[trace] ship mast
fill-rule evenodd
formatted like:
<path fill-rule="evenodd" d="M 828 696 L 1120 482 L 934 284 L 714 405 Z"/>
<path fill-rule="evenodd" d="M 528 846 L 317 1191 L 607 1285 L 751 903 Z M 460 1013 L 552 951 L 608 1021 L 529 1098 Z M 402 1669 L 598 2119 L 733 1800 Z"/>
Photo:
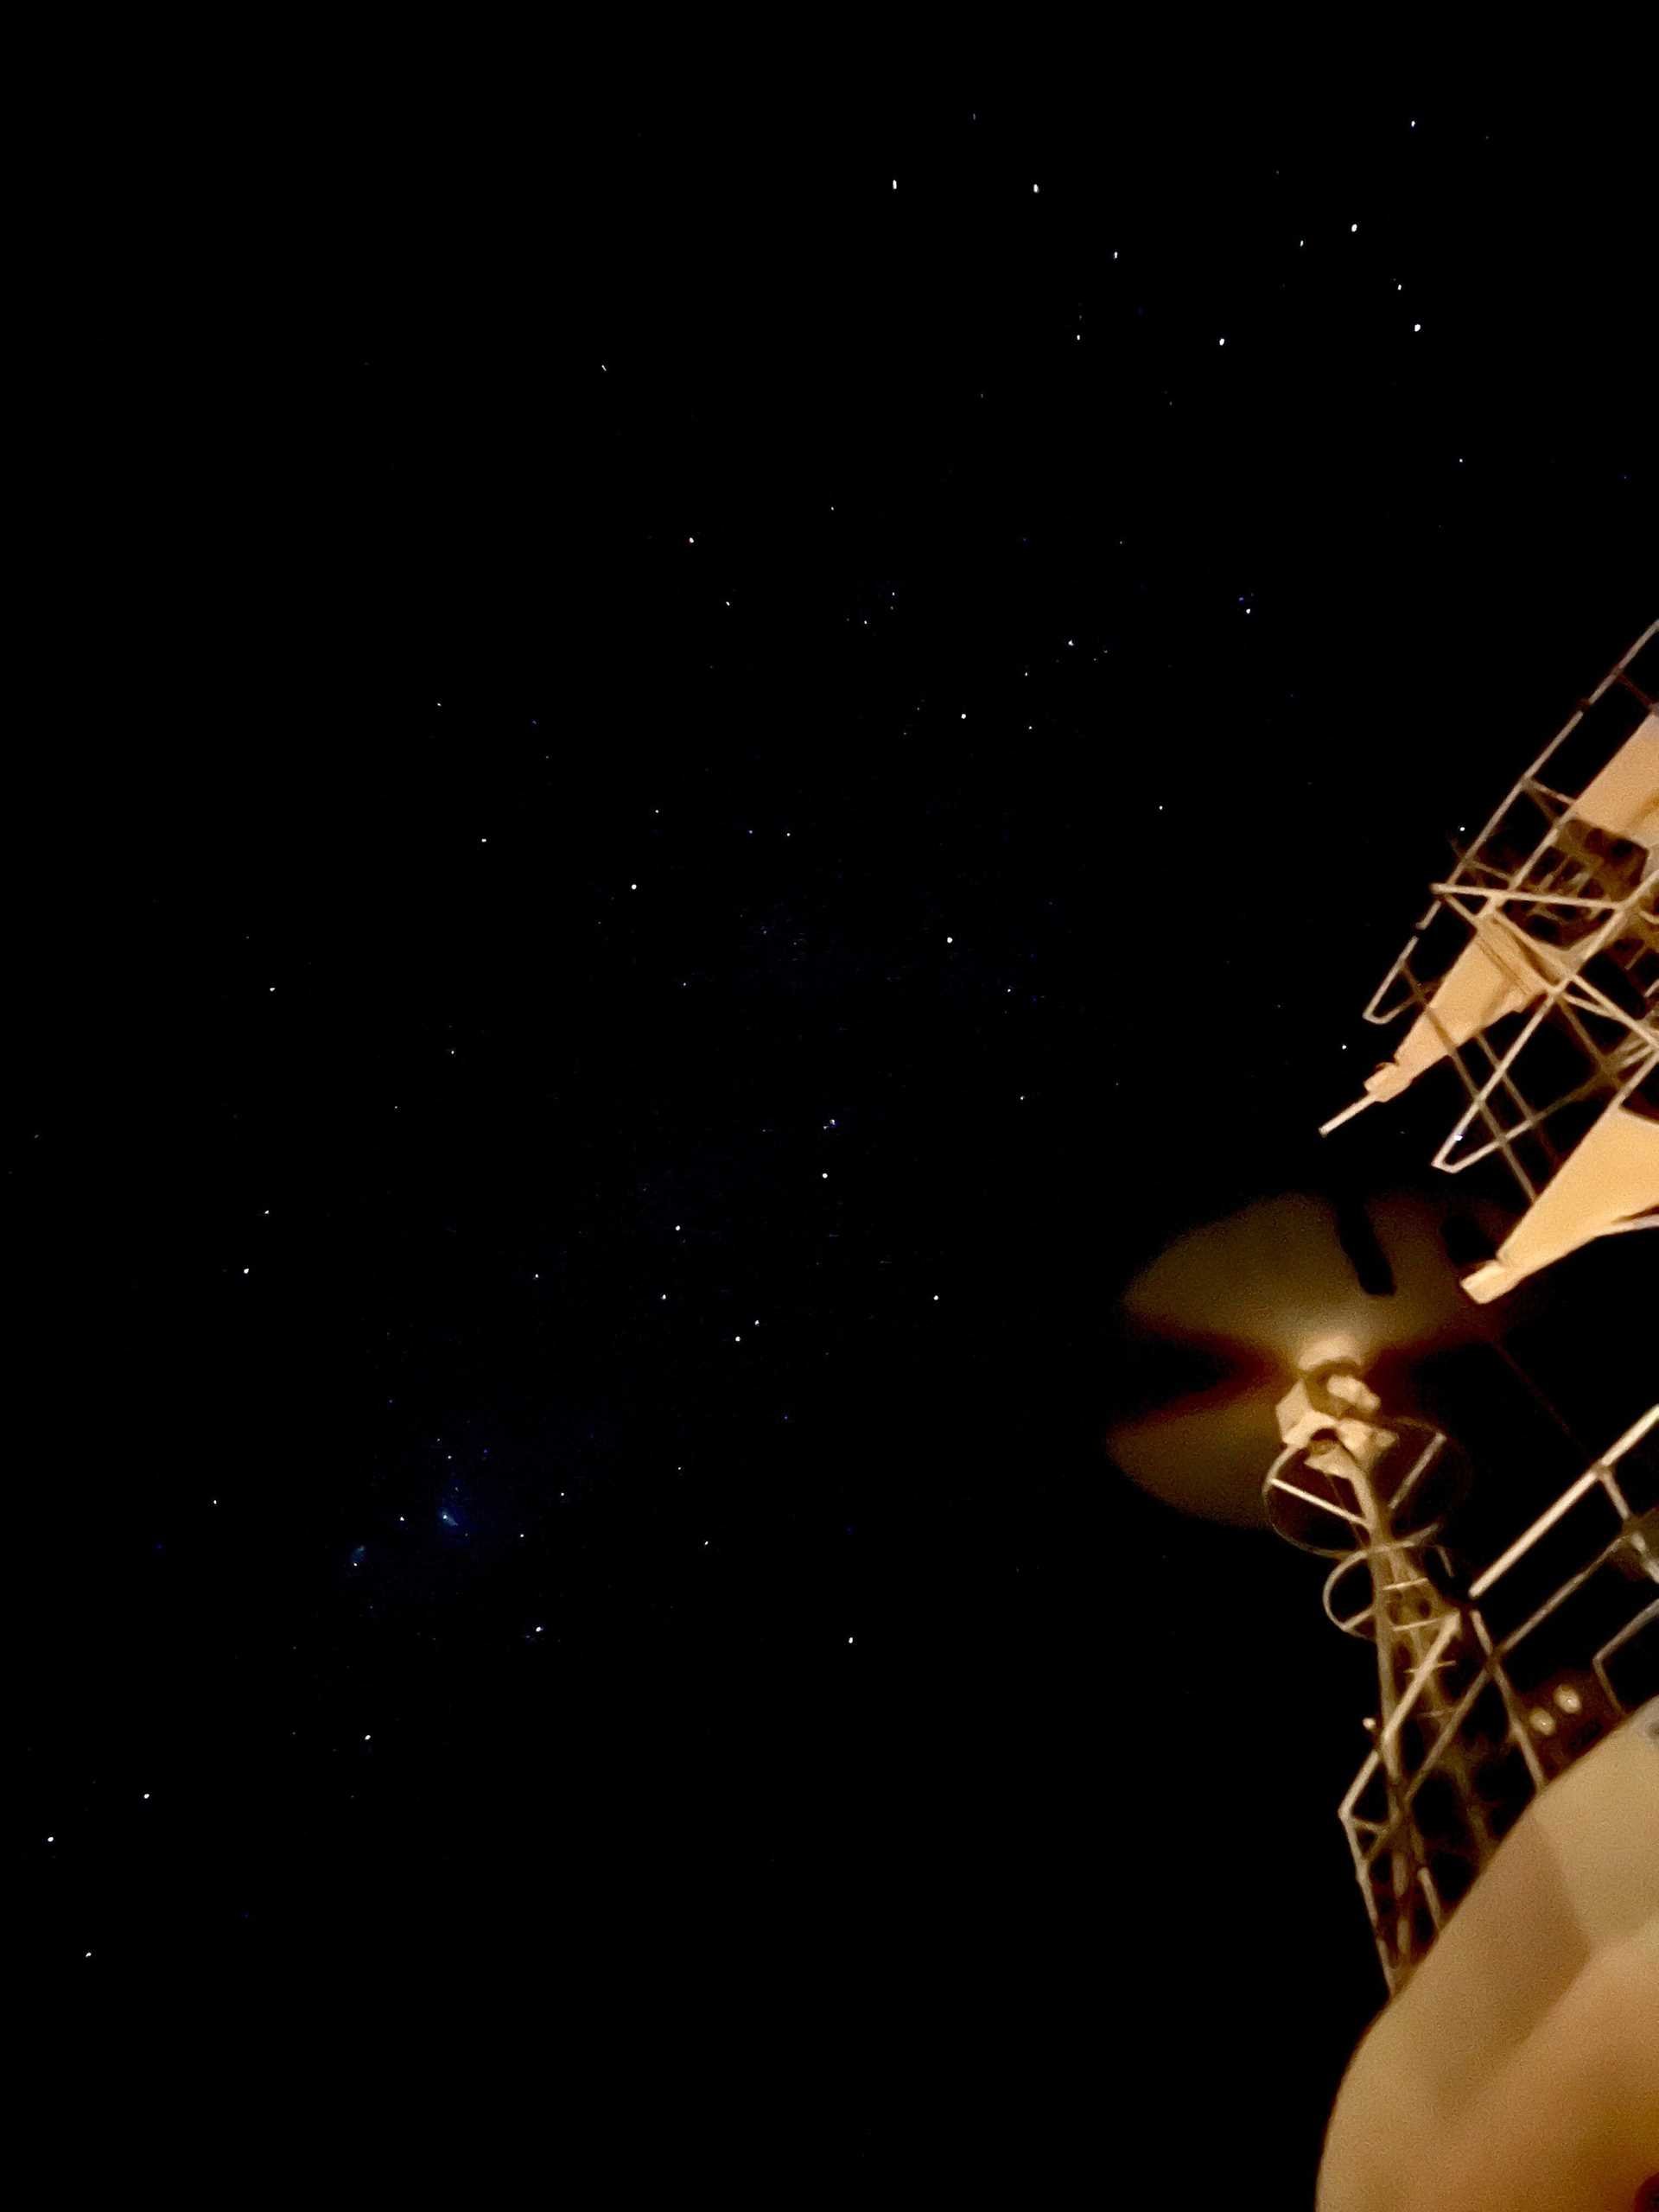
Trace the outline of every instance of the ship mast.
<path fill-rule="evenodd" d="M 1325 1584 L 1325 1611 L 1336 1626 L 1376 1643 L 1378 1712 L 1366 1725 L 1374 1744 L 1339 1811 L 1390 1993 L 1399 1991 L 1531 1797 L 1650 1694 L 1659 1648 L 1659 1404 L 1651 1408 L 1466 1590 L 1440 1535 L 1467 1477 L 1448 1463 L 1446 1433 L 1414 1421 L 1381 1421 L 1381 1403 L 1347 1362 L 1332 1362 L 1305 1373 L 1277 1408 L 1284 1447 L 1263 1484 L 1268 1520 L 1292 1543 L 1335 1561 Z"/>
<path fill-rule="evenodd" d="M 1482 1573 L 1468 1577 L 1440 1539 L 1469 1474 L 1444 1433 L 1414 1420 L 1389 1419 L 1351 1359 L 1312 1363 L 1276 1408 L 1283 1449 L 1263 1484 L 1268 1520 L 1289 1541 L 1332 1560 L 1324 1605 L 1336 1626 L 1375 1642 L 1378 1682 L 1372 1749 L 1340 1809 L 1390 1992 L 1400 1989 L 1525 1806 L 1560 1771 L 1659 1689 L 1659 1408 L 1650 1407 Z M 1373 1071 L 1358 1101 L 1325 1122 L 1323 1135 L 1449 1062 L 1467 1100 L 1434 1165 L 1452 1174 L 1489 1157 L 1503 1162 L 1526 1209 L 1493 1257 L 1463 1279 L 1464 1292 L 1484 1306 L 1550 1262 L 1600 1237 L 1659 1225 L 1659 626 L 1651 625 L 1580 704 L 1465 850 L 1364 1012 L 1376 1025 L 1415 1013 L 1393 1057 Z"/>

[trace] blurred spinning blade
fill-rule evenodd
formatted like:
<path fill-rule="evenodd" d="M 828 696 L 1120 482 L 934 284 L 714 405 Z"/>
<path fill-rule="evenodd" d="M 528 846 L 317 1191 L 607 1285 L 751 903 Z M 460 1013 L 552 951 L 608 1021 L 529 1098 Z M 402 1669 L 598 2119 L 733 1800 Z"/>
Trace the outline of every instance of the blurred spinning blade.
<path fill-rule="evenodd" d="M 1478 1307 L 1464 1294 L 1446 1242 L 1448 1220 L 1500 1240 L 1508 1223 L 1501 1209 L 1402 1192 L 1344 1210 L 1303 1192 L 1269 1198 L 1181 1236 L 1128 1285 L 1116 1317 L 1106 1451 L 1137 1484 L 1185 1510 L 1239 1525 L 1264 1526 L 1261 1485 L 1280 1445 L 1274 1409 L 1300 1370 L 1332 1357 L 1351 1357 L 1390 1403 L 1387 1383 L 1426 1354 L 1474 1338 L 1494 1338 L 1520 1318 L 1521 1306 Z"/>

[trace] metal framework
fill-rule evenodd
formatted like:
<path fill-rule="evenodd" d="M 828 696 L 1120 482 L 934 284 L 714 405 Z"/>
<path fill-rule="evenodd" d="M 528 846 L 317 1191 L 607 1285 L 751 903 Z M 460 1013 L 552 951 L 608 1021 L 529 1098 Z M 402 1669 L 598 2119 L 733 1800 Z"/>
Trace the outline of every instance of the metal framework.
<path fill-rule="evenodd" d="M 1493 1260 L 1464 1279 L 1465 1291 L 1484 1304 L 1540 1268 L 1600 1236 L 1659 1225 L 1659 655 L 1656 621 L 1630 648 L 1522 775 L 1433 894 L 1431 905 L 1364 1011 L 1368 1022 L 1383 1026 L 1414 1007 L 1416 1017 L 1394 1056 L 1366 1079 L 1363 1096 L 1322 1125 L 1326 1135 L 1370 1104 L 1395 1097 L 1443 1058 L 1456 1068 L 1468 1102 L 1433 1163 L 1453 1174 L 1495 1154 L 1503 1160 L 1529 1209 Z"/>
<path fill-rule="evenodd" d="M 1289 1541 L 1336 1560 L 1325 1585 L 1325 1611 L 1338 1627 L 1376 1643 L 1380 1693 L 1373 1748 L 1341 1804 L 1340 1814 L 1390 1993 L 1400 1989 L 1530 1798 L 1659 1688 L 1659 1403 L 1653 1406 L 1475 1580 L 1464 1586 L 1439 1537 L 1451 1499 L 1443 1483 L 1446 1435 L 1410 1421 L 1379 1424 L 1380 1402 L 1345 1362 L 1305 1375 L 1277 1408 L 1284 1448 L 1268 1474 L 1263 1494 L 1270 1522 Z"/>
<path fill-rule="evenodd" d="M 1390 1993 L 1401 1988 L 1526 1805 L 1554 1776 L 1659 1690 L 1659 1404 L 1650 1408 L 1491 1563 L 1469 1580 L 1440 1540 L 1449 1510 L 1446 1437 L 1417 1422 L 1379 1422 L 1380 1402 L 1345 1359 L 1308 1370 L 1276 1409 L 1283 1449 L 1263 1485 L 1268 1519 L 1290 1541 L 1332 1560 L 1324 1604 L 1335 1625 L 1376 1643 L 1379 1700 L 1373 1748 L 1341 1804 L 1340 1813 Z M 1465 1292 L 1483 1304 L 1564 1255 L 1603 1236 L 1659 1225 L 1659 621 L 1654 623 L 1582 702 L 1462 854 L 1364 1011 L 1374 1026 L 1415 1013 L 1394 1055 L 1366 1079 L 1363 1096 L 1323 1126 L 1325 1135 L 1446 1060 L 1456 1068 L 1467 1103 L 1433 1161 L 1447 1173 L 1501 1157 L 1527 1208 L 1491 1261 L 1463 1279 Z"/>

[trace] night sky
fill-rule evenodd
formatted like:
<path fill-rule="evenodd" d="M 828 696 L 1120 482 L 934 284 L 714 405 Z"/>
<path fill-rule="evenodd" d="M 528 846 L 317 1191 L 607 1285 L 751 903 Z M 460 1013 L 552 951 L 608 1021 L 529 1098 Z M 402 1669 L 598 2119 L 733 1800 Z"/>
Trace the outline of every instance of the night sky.
<path fill-rule="evenodd" d="M 1658 609 L 1651 148 L 1616 84 L 1559 111 L 1463 96 L 1237 99 L 1127 81 L 1011 104 L 994 71 L 963 93 L 745 96 L 724 86 L 474 91 L 460 109 L 320 92 L 291 132 L 224 110 L 66 181 L 25 444 L 36 474 L 16 651 L 38 676 L 11 760 L 11 1607 L 22 1631 L 13 1915 L 43 1988 L 189 1984 L 324 2011 L 386 1988 L 474 1989 L 547 2047 L 610 2050 L 647 2110 L 696 2078 L 703 2140 L 772 2146 L 783 2202 L 795 2171 L 950 2186 L 1004 2170 L 1041 2201 L 1076 2173 L 1177 2175 L 1168 2202 L 1305 2202 L 1335 2082 L 1382 1988 L 1334 1808 L 1362 1754 L 1367 1669 L 1320 1617 L 1318 1569 L 1267 1535 L 1188 1520 L 1132 1487 L 1103 1452 L 1117 1296 L 1173 1235 L 1268 1192 L 1430 1185 L 1453 1092 L 1316 1139 L 1376 1057 L 1359 1015 L 1450 853 Z M 1601 1388 L 1582 1349 L 1554 1402 L 1593 1450 Z"/>

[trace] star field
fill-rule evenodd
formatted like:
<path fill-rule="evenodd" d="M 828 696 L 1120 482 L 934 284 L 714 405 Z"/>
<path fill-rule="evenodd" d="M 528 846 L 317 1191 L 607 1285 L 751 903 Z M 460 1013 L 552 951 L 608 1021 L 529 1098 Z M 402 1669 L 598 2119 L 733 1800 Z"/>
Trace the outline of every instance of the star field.
<path fill-rule="evenodd" d="M 1344 2057 L 1371 2006 L 1370 1943 L 1332 1839 L 1364 1690 L 1332 1662 L 1306 1563 L 1135 1493 L 1100 1452 L 1103 1325 L 1122 1285 L 1182 1225 L 1260 1192 L 1426 1159 L 1400 1114 L 1332 1166 L 1310 1132 L 1352 1090 L 1362 1007 L 1449 849 L 1655 610 L 1656 417 L 1630 321 L 1633 142 L 1584 119 L 1553 155 L 1525 112 L 1419 92 L 1408 102 L 1000 102 L 988 82 L 963 98 L 801 107 L 599 93 L 579 118 L 492 131 L 477 154 L 345 133 L 290 191 L 253 168 L 145 273 L 112 245 L 111 312 L 152 333 L 76 496 L 111 518 L 96 557 L 60 518 L 37 643 L 62 672 L 95 619 L 99 686 L 22 772 L 13 942 L 24 949 L 10 1168 L 24 1301 L 15 1446 L 30 1683 L 15 1838 L 32 1962 L 45 1982 L 409 1966 L 591 1985 L 779 1975 L 836 2027 L 891 2034 L 896 1975 L 965 2038 L 1071 2017 L 1132 1883 L 1149 1927 L 1116 1955 L 1145 2024 L 1128 2069 L 1150 2114 L 1173 2069 L 1226 2063 L 1218 2109 L 1259 2130 L 1267 2079 L 1244 2032 L 1258 1923 L 1283 1925 L 1289 2094 L 1259 2156 L 1295 2202 Z M 1262 1666 L 1307 1702 L 1266 1743 L 1228 1717 L 1245 1586 Z M 1271 1806 L 1270 1834 L 1230 1839 L 1224 1881 L 1208 1854 L 1221 1802 Z M 856 2139 L 896 2141 L 907 2123 L 860 2089 Z"/>

